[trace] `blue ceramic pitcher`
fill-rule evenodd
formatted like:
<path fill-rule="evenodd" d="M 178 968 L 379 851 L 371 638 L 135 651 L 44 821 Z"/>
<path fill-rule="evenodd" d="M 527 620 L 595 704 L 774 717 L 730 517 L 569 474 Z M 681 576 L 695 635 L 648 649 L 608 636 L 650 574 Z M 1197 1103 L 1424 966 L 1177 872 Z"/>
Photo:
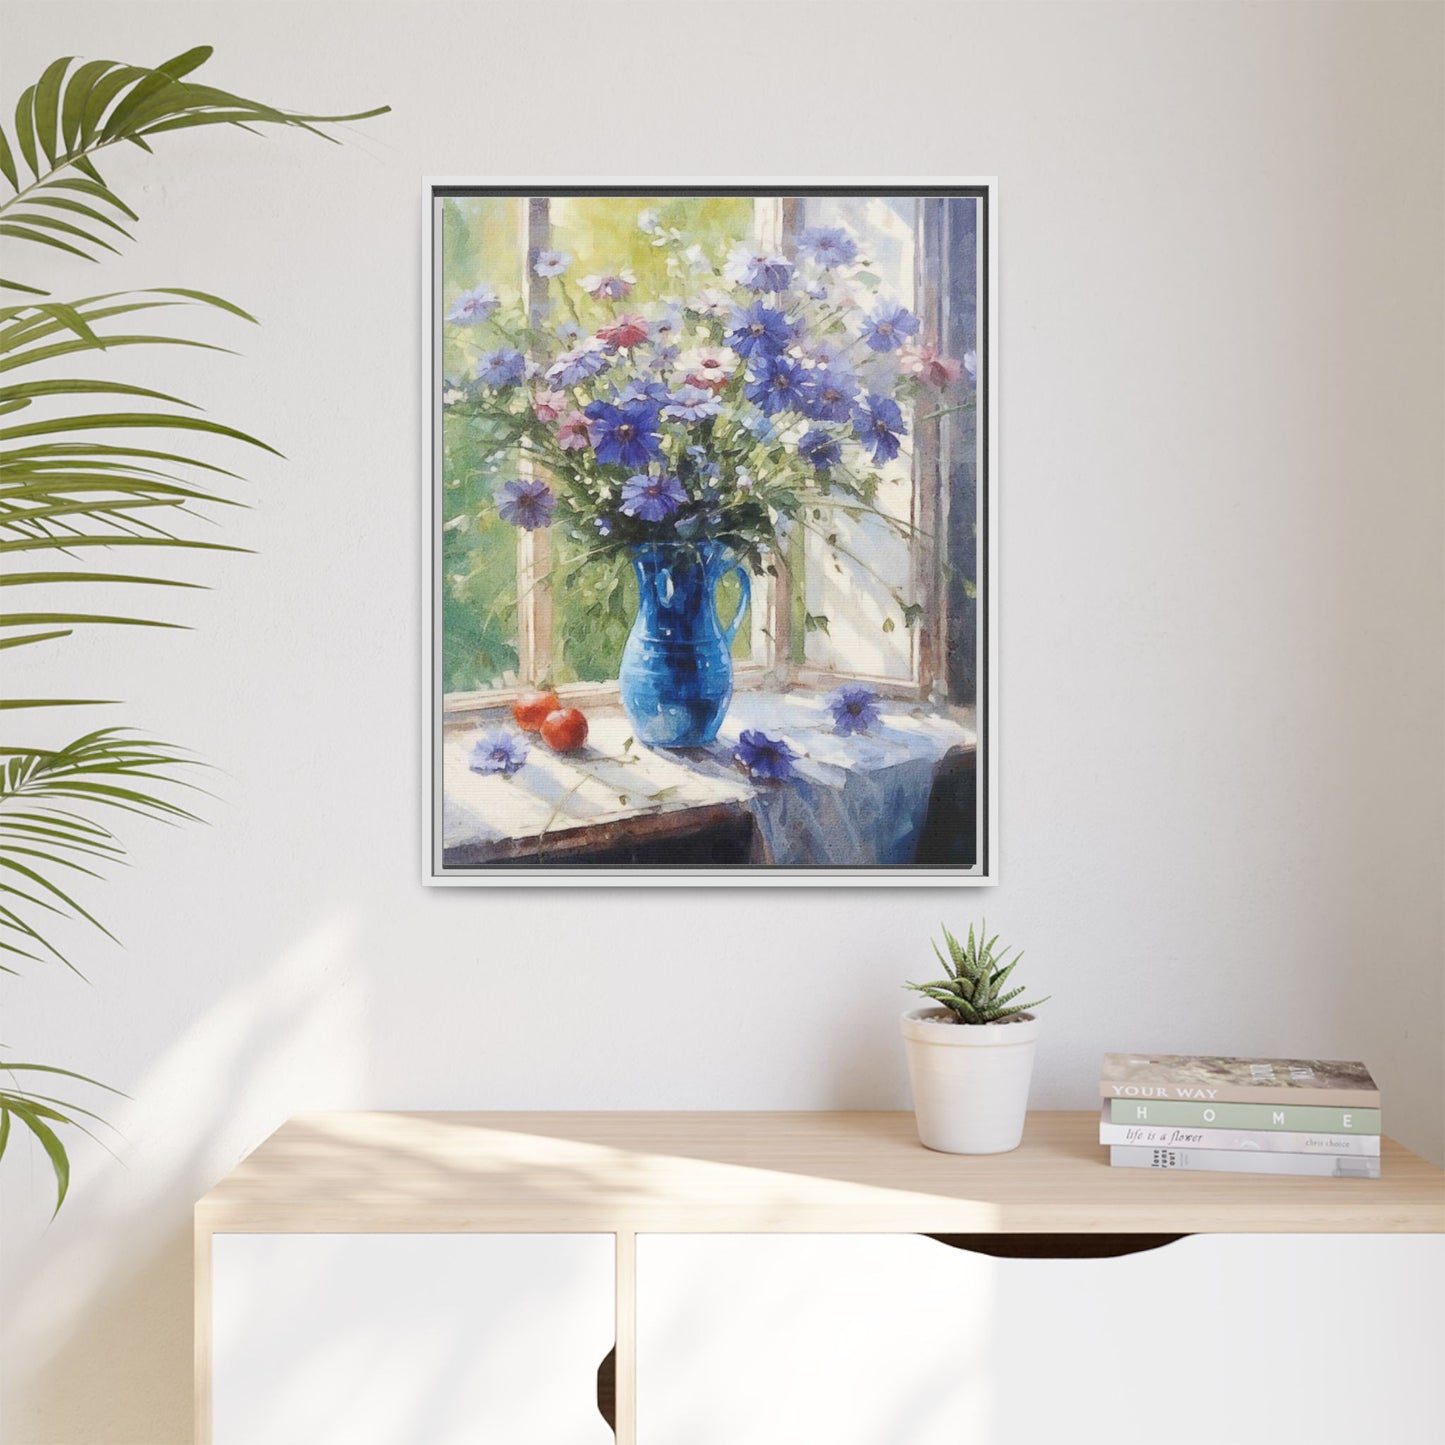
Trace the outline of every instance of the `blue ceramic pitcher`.
<path fill-rule="evenodd" d="M 750 599 L 750 576 L 725 544 L 706 541 L 639 544 L 631 550 L 639 596 L 638 612 L 623 653 L 619 676 L 621 702 L 641 742 L 654 746 L 680 748 L 706 745 L 714 741 L 732 696 L 732 664 L 730 648 Z M 741 590 L 736 612 L 724 627 L 715 604 L 717 587 L 730 571 L 738 574 Z"/>

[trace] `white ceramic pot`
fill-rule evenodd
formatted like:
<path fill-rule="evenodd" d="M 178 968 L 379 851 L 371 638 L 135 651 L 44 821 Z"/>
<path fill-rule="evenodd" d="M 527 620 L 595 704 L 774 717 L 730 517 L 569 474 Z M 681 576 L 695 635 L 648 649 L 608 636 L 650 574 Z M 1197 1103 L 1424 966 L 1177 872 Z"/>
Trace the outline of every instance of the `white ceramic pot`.
<path fill-rule="evenodd" d="M 1033 1015 L 1024 1015 L 1011 1022 L 981 1025 L 959 1025 L 944 1008 L 920 1008 L 903 1013 L 902 1020 L 919 1140 L 930 1149 L 959 1154 L 984 1154 L 1010 1151 L 1019 1145 L 1024 1125 L 1039 1021 Z"/>

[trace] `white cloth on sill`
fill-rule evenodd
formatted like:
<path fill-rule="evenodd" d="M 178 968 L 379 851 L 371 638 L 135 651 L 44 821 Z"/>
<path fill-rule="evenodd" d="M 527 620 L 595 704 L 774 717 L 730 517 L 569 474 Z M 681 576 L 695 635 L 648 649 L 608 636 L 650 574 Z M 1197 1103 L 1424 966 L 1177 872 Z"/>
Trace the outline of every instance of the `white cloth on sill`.
<path fill-rule="evenodd" d="M 838 736 L 824 694 L 737 692 L 705 765 L 737 777 L 733 756 L 742 730 L 756 730 L 785 741 L 798 754 L 793 777 L 782 783 L 754 781 L 749 805 L 765 844 L 768 862 L 781 866 L 876 866 L 910 864 L 915 860 L 938 763 L 950 749 L 973 745 L 975 735 L 952 718 L 902 703 L 881 702 L 882 721 L 866 733 Z"/>

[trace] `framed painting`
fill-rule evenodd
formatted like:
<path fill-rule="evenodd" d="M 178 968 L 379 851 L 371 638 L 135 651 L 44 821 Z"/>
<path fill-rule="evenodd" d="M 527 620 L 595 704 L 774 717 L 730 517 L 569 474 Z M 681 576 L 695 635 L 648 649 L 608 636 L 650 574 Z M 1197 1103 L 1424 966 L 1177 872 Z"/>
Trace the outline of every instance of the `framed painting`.
<path fill-rule="evenodd" d="M 994 188 L 990 181 L 447 181 L 425 186 L 423 262 L 424 881 L 443 884 L 983 884 L 997 879 L 994 556 L 996 547 Z"/>

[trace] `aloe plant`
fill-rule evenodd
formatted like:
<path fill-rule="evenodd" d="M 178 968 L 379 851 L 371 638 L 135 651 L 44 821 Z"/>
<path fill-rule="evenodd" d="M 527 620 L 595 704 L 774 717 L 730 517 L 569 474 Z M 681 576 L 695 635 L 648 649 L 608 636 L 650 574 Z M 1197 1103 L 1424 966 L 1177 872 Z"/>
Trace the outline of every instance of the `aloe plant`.
<path fill-rule="evenodd" d="M 1004 992 L 1004 984 L 1023 955 L 1019 952 L 1011 959 L 996 952 L 997 935 L 985 940 L 986 928 L 984 923 L 977 936 L 971 924 L 966 944 L 962 944 L 943 926 L 942 931 L 947 948 L 946 957 L 935 941 L 932 946 L 946 972 L 946 978 L 923 984 L 909 983 L 905 987 L 923 994 L 951 1011 L 958 1023 L 974 1025 L 1003 1022 L 1016 1017 L 1048 1001 L 1047 997 L 1033 1002 L 1013 1004 L 1013 1000 L 1025 991 L 1021 986 Z"/>
<path fill-rule="evenodd" d="M 239 475 L 196 454 L 194 442 L 203 437 L 274 452 L 254 436 L 206 417 L 181 398 L 130 381 L 52 374 L 95 354 L 126 358 L 134 347 L 224 348 L 194 338 L 158 332 L 147 323 L 156 311 L 217 311 L 252 322 L 242 308 L 207 292 L 181 286 L 106 292 L 58 301 L 28 273 L 26 279 L 0 279 L 0 548 L 7 564 L 0 588 L 42 588 L 47 597 L 97 590 L 105 597 L 131 596 L 136 588 L 193 588 L 162 565 L 172 551 L 242 551 L 195 535 L 191 525 L 213 508 L 241 505 L 230 493 Z M 152 142 L 170 132 L 202 126 L 298 128 L 332 141 L 321 125 L 381 115 L 387 106 L 352 115 L 320 116 L 285 111 L 190 79 L 213 52 L 203 45 L 152 68 L 105 60 L 58 59 L 19 97 L 11 133 L 0 125 L 0 177 L 12 193 L 0 201 L 0 233 L 7 261 L 100 260 L 119 251 L 139 217 L 102 176 L 99 163 L 114 146 L 152 152 Z M 124 843 L 108 824 L 132 815 L 181 823 L 195 818 L 177 799 L 193 761 L 184 750 L 113 726 L 87 731 L 58 749 L 7 737 L 0 747 L 0 971 L 15 976 L 25 964 L 59 964 L 81 972 L 51 938 L 56 920 L 78 920 L 110 935 L 71 890 L 124 858 Z M 0 1158 L 17 1123 L 40 1143 L 55 1174 L 58 1212 L 71 1175 L 64 1131 L 98 1121 L 97 1113 L 40 1090 L 99 1084 L 79 1073 L 50 1065 L 0 1059 Z M 0 648 L 11 658 L 24 649 L 61 642 L 82 626 L 177 628 L 122 604 L 24 607 L 0 610 Z M 106 699 L 17 696 L 12 670 L 0 702 L 0 720 L 30 715 L 27 710 L 96 705 Z"/>

